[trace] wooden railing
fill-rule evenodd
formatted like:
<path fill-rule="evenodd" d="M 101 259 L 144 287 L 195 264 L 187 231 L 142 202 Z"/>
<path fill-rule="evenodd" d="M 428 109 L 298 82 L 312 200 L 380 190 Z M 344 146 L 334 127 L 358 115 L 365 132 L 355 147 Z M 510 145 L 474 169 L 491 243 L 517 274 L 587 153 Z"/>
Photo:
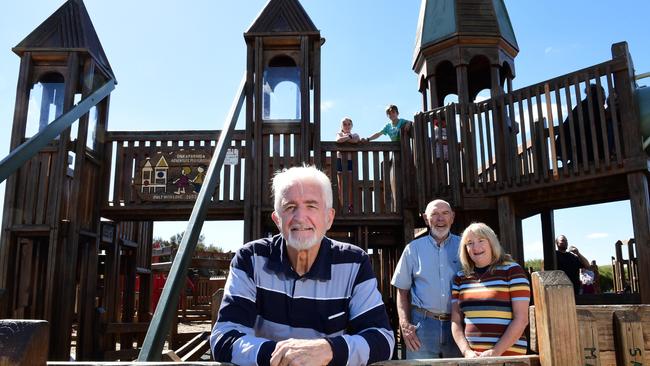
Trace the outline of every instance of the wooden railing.
<path fill-rule="evenodd" d="M 213 131 L 147 131 L 143 132 L 129 131 L 108 132 L 106 138 L 106 165 L 112 173 L 105 176 L 110 180 L 104 183 L 112 189 L 107 193 L 104 210 L 109 216 L 112 211 L 119 213 L 121 219 L 128 219 L 130 215 L 138 216 L 138 210 L 145 211 L 158 208 L 168 207 L 165 200 L 158 202 L 144 202 L 141 194 L 144 190 L 141 170 L 146 161 L 161 153 L 167 156 L 184 152 L 193 153 L 200 151 L 207 158 L 207 162 L 192 164 L 193 169 L 203 164 L 206 169 L 221 131 Z M 222 178 L 210 204 L 210 208 L 219 207 L 227 210 L 221 211 L 233 218 L 238 218 L 243 210 L 244 184 L 244 167 L 246 158 L 245 131 L 235 131 L 230 148 L 237 152 L 238 159 L 237 164 L 222 166 L 220 173 Z M 187 218 L 195 200 L 174 201 L 173 208 L 187 211 Z M 166 211 L 161 209 L 158 218 L 164 218 Z M 174 175 L 166 178 L 172 181 L 180 177 Z M 231 214 L 229 209 L 234 210 Z"/>
<path fill-rule="evenodd" d="M 331 179 L 333 186 L 334 207 L 337 208 L 337 216 L 380 215 L 397 215 L 402 209 L 402 195 L 404 183 L 404 177 L 402 173 L 403 160 L 399 142 L 379 142 L 352 144 L 329 142 L 320 142 L 322 168 Z M 337 172 L 337 152 L 340 152 L 342 172 Z M 348 172 L 348 164 L 352 165 L 352 170 Z"/>
<path fill-rule="evenodd" d="M 631 107 L 634 102 L 631 90 L 630 66 L 626 57 L 620 57 L 477 103 L 451 105 L 416 115 L 413 135 L 415 160 L 420 202 L 438 196 L 453 198 L 459 194 L 482 196 L 537 188 L 544 186 L 645 168 L 646 155 L 642 152 L 638 124 Z"/>
<path fill-rule="evenodd" d="M 413 199 L 414 195 L 410 193 L 415 184 L 415 179 L 404 179 L 405 174 L 413 174 L 410 146 L 394 142 L 377 142 L 358 144 L 340 144 L 324 141 L 320 143 L 320 161 L 312 160 L 313 164 L 320 164 L 332 181 L 334 194 L 334 205 L 337 210 L 337 217 L 369 215 L 394 217 L 400 213 L 403 205 Z M 151 196 L 143 198 L 144 182 L 141 171 L 147 160 L 154 167 L 158 160 L 154 156 L 177 154 L 184 151 L 192 154 L 198 150 L 211 153 L 221 131 L 172 131 L 132 132 L 108 132 L 106 140 L 106 165 L 112 173 L 105 175 L 111 179 L 104 184 L 112 188 L 107 191 L 103 214 L 109 217 L 113 215 L 123 220 L 151 217 L 151 210 L 156 210 L 156 217 L 162 219 L 186 216 L 194 203 L 191 199 L 174 201 L 170 199 L 152 202 Z M 221 181 L 210 205 L 210 209 L 222 218 L 239 219 L 243 215 L 245 187 L 250 178 L 244 174 L 248 153 L 245 144 L 245 131 L 235 131 L 231 147 L 238 151 L 238 164 L 221 166 Z M 270 182 L 274 172 L 298 164 L 295 152 L 296 126 L 273 125 L 265 126 L 262 144 L 263 156 L 263 181 Z M 342 152 L 344 172 L 347 172 L 348 158 L 352 163 L 352 173 L 342 174 L 339 183 L 336 167 L 337 151 Z M 270 210 L 273 205 L 269 183 L 262 186 L 263 205 Z M 178 178 L 175 172 L 166 178 L 172 181 Z M 411 169 L 404 165 L 405 160 Z"/>

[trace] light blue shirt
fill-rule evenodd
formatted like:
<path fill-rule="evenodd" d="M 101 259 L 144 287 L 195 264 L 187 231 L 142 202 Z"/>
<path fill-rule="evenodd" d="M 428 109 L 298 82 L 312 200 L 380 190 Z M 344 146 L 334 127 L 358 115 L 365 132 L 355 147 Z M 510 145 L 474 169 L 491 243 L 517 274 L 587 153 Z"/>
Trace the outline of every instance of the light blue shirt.
<path fill-rule="evenodd" d="M 451 234 L 438 246 L 431 235 L 419 238 L 408 244 L 404 250 L 395 270 L 391 284 L 399 289 L 410 290 L 412 305 L 437 313 L 451 313 L 451 282 L 456 274 L 461 268 L 459 257 L 460 236 Z"/>
<path fill-rule="evenodd" d="M 389 138 L 393 141 L 400 141 L 400 133 L 401 129 L 404 125 L 408 123 L 408 121 L 404 119 L 399 119 L 397 125 L 393 127 L 392 121 L 389 121 L 384 127 L 381 132 L 385 135 L 389 136 Z"/>

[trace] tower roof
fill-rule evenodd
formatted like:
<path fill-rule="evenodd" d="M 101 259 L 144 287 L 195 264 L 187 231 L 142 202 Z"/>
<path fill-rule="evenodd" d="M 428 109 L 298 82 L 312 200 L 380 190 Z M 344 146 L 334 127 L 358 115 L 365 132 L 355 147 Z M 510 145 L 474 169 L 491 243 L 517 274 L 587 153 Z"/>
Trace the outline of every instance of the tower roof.
<path fill-rule="evenodd" d="M 314 33 L 319 34 L 318 30 L 298 0 L 270 0 L 247 31 L 244 36 L 251 36 L 272 33 Z"/>
<path fill-rule="evenodd" d="M 425 48 L 453 37 L 462 36 L 499 37 L 506 41 L 511 47 L 518 51 L 518 46 L 512 25 L 505 5 L 503 0 L 422 0 L 416 36 L 415 57 Z"/>
<path fill-rule="evenodd" d="M 116 79 L 84 4 L 82 0 L 68 0 L 57 10 L 17 45 L 12 50 L 20 56 L 26 51 L 86 51 L 94 58 L 99 66 L 110 78 Z"/>

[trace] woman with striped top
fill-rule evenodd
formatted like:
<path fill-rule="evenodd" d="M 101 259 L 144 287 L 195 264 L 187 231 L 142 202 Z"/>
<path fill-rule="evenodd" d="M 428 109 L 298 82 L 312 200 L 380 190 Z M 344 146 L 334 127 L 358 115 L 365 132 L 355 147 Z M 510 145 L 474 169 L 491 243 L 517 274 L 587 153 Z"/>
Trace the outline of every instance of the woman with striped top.
<path fill-rule="evenodd" d="M 455 277 L 452 284 L 452 301 L 451 324 L 453 337 L 465 358 L 519 355 L 526 355 L 527 341 L 523 333 L 528 323 L 528 309 L 530 298 L 530 287 L 525 271 L 504 252 L 494 231 L 484 223 L 472 223 L 463 233 L 459 249 L 459 256 L 463 268 Z"/>

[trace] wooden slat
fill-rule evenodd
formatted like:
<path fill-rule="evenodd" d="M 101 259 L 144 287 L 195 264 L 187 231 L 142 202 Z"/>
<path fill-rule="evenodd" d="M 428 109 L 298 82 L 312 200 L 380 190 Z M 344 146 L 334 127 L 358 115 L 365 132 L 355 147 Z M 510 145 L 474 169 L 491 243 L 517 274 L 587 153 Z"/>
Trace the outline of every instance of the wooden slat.
<path fill-rule="evenodd" d="M 234 167 L 234 200 L 235 203 L 241 203 L 242 191 L 242 163 L 245 159 L 242 159 L 243 153 L 242 145 L 242 141 L 235 141 L 235 148 L 239 153 L 239 161 Z"/>
<path fill-rule="evenodd" d="M 540 144 L 538 152 L 538 166 L 541 170 L 541 175 L 546 181 L 549 177 L 548 170 L 548 164 L 547 139 L 545 131 L 543 112 L 541 98 L 540 90 L 536 88 L 535 93 L 535 97 L 537 108 L 538 116 L 537 127 L 536 131 Z"/>
<path fill-rule="evenodd" d="M 555 130 L 552 103 L 550 89 L 548 82 L 544 86 L 545 99 L 548 123 L 549 138 L 550 144 L 550 156 L 552 167 L 552 173 L 554 179 L 558 179 L 559 175 L 558 168 L 556 147 L 554 139 L 555 135 Z M 545 134 L 544 137 L 543 141 L 547 141 L 546 140 Z"/>
<path fill-rule="evenodd" d="M 352 189 L 352 197 L 353 213 L 356 215 L 361 212 L 360 208 L 361 204 L 360 190 L 358 172 L 358 153 L 354 152 L 356 153 L 352 153 L 351 160 L 352 158 L 352 169 L 350 189 Z M 343 167 L 343 171 L 346 172 L 347 170 L 347 162 Z M 347 153 L 343 155 L 348 155 Z M 345 175 L 350 175 L 346 173 Z"/>
<path fill-rule="evenodd" d="M 611 71 L 609 65 L 606 69 L 607 86 L 609 98 L 608 107 L 610 112 L 612 123 L 612 128 L 614 140 L 615 151 L 616 159 L 619 165 L 623 164 L 622 163 L 623 157 L 619 135 L 620 131 L 619 126 L 619 116 L 617 102 L 616 93 L 612 85 L 612 77 Z"/>
<path fill-rule="evenodd" d="M 373 183 L 374 205 L 374 213 L 379 214 L 384 212 L 384 203 L 382 199 L 380 180 L 380 171 L 379 152 L 372 152 L 373 166 Z"/>
<path fill-rule="evenodd" d="M 577 315 L 579 327 L 580 345 L 583 351 L 583 359 L 581 364 L 584 365 L 600 366 L 600 349 L 598 340 L 599 334 L 598 324 L 595 318 L 591 312 L 585 309 L 577 309 Z"/>
<path fill-rule="evenodd" d="M 391 192 L 391 179 L 390 174 L 391 166 L 390 153 L 385 151 L 383 153 L 383 184 L 384 194 L 383 194 L 385 206 L 385 212 L 394 212 L 393 208 L 393 204 Z"/>
<path fill-rule="evenodd" d="M 489 178 L 489 172 L 488 174 L 489 165 L 486 164 L 485 153 L 485 148 L 484 143 L 485 145 L 484 128 L 483 120 L 481 117 L 481 112 L 477 113 L 479 140 L 481 142 L 480 151 L 481 173 L 483 177 L 482 182 L 483 180 L 483 187 L 487 192 L 487 186 Z M 473 110 L 472 113 L 476 113 Z"/>
<path fill-rule="evenodd" d="M 562 155 L 562 170 L 564 177 L 568 177 L 570 173 L 567 161 L 569 157 L 569 153 L 567 150 L 566 140 L 567 136 L 565 136 L 564 121 L 562 110 L 561 96 L 560 91 L 559 87 L 555 89 L 556 108 L 558 119 L 557 137 L 551 135 L 551 144 L 556 145 L 556 141 L 560 141 L 559 150 Z M 555 146 L 556 150 L 558 146 Z"/>
<path fill-rule="evenodd" d="M 565 90 L 569 124 L 569 137 L 571 142 L 571 146 L 570 157 L 573 167 L 573 173 L 577 175 L 580 170 L 577 161 L 577 152 L 578 148 L 577 143 L 577 136 L 575 136 L 575 127 L 578 121 L 574 121 L 574 117 L 572 111 L 572 99 L 570 91 L 570 79 L 567 78 L 565 81 Z M 581 102 L 577 99 L 576 109 L 579 104 Z"/>
<path fill-rule="evenodd" d="M 614 322 L 616 341 L 616 352 L 618 364 L 623 365 L 642 365 L 645 360 L 645 348 L 641 320 L 637 313 L 632 311 L 616 311 L 614 314 Z"/>
<path fill-rule="evenodd" d="M 533 107 L 531 90 L 526 88 L 526 93 L 527 107 L 529 119 L 531 135 L 531 140 L 532 162 L 531 160 L 532 165 L 534 181 L 539 183 L 540 179 L 540 174 L 538 160 L 540 155 L 538 151 L 537 136 L 537 132 L 534 127 L 535 125 L 535 119 L 533 113 Z"/>
<path fill-rule="evenodd" d="M 597 136 L 598 130 L 596 125 L 596 121 L 594 113 L 594 97 L 592 94 L 591 82 L 589 78 L 585 76 L 586 93 L 586 97 L 588 109 L 588 115 L 583 117 L 589 118 L 586 122 L 585 128 L 589 127 L 590 134 L 583 137 L 587 142 L 591 141 L 591 153 L 593 153 L 593 163 L 596 170 L 600 170 L 600 165 L 599 146 Z M 603 107 L 598 107 L 599 111 Z M 606 122 L 603 119 L 602 123 Z"/>
<path fill-rule="evenodd" d="M 601 93 L 601 89 L 604 92 L 601 82 L 600 77 L 596 77 L 596 84 L 598 92 L 597 98 L 600 123 L 601 131 L 595 131 L 596 135 L 600 132 L 601 136 L 603 156 L 605 163 L 605 167 L 610 167 L 611 163 L 610 161 L 610 157 L 609 138 L 607 130 L 607 126 L 609 122 L 606 117 L 604 108 L 605 102 L 604 100 L 605 96 Z M 595 140 L 597 143 L 598 139 Z"/>
<path fill-rule="evenodd" d="M 491 167 L 488 171 L 489 179 L 489 183 L 492 183 L 493 186 L 496 181 L 496 168 L 494 167 L 496 147 L 495 146 L 493 150 L 493 143 L 492 132 L 495 125 L 492 120 L 490 124 L 490 115 L 487 110 L 483 111 L 485 119 L 485 126 L 487 146 L 487 164 Z"/>
<path fill-rule="evenodd" d="M 229 165 L 223 165 L 222 169 L 223 175 L 223 179 L 221 183 L 221 185 L 223 188 L 223 202 L 228 203 L 232 202 L 231 189 L 231 185 L 232 173 L 231 166 Z"/>
<path fill-rule="evenodd" d="M 528 153 L 528 144 L 526 131 L 527 129 L 525 120 L 524 115 L 524 111 L 522 97 L 521 92 L 518 92 L 516 96 L 518 100 L 518 104 L 520 124 L 521 146 L 521 152 L 523 163 L 523 173 L 526 179 L 523 181 L 527 183 L 530 182 L 530 176 L 531 172 L 529 164 Z"/>
<path fill-rule="evenodd" d="M 362 156 L 362 160 L 363 186 L 363 208 L 362 212 L 365 214 L 373 214 L 372 205 L 372 192 L 367 182 L 370 182 L 369 165 L 370 164 L 368 151 L 363 151 L 361 155 Z"/>
<path fill-rule="evenodd" d="M 578 117 L 579 136 L 580 140 L 576 142 L 580 144 L 580 147 L 582 162 L 576 162 L 581 164 L 584 172 L 588 172 L 589 168 L 587 145 L 585 129 L 585 117 L 582 110 L 582 99 L 580 87 L 580 83 L 581 81 L 577 73 L 574 77 L 574 84 L 576 99 L 576 105 Z"/>

